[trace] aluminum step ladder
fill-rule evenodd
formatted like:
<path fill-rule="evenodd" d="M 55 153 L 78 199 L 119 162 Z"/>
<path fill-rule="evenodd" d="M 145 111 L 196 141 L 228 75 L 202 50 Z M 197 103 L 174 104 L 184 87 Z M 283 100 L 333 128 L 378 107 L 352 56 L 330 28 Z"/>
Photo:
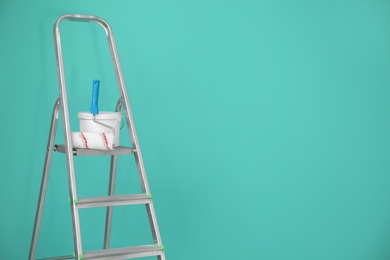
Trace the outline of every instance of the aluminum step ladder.
<path fill-rule="evenodd" d="M 74 248 L 74 255 L 58 256 L 44 259 L 75 259 L 79 260 L 96 259 L 130 259 L 154 256 L 159 260 L 166 260 L 156 216 L 136 132 L 127 92 L 112 31 L 108 23 L 103 19 L 96 16 L 73 14 L 68 14 L 60 17 L 54 25 L 54 38 L 56 54 L 60 97 L 56 100 L 53 111 L 41 185 L 29 256 L 30 260 L 35 259 L 37 245 L 50 169 L 52 157 L 54 151 L 62 153 L 66 155 L 73 232 Z M 62 21 L 83 22 L 91 22 L 99 24 L 105 30 L 112 58 L 118 84 L 120 95 L 116 108 L 117 113 L 123 109 L 131 141 L 132 147 L 126 147 L 120 146 L 108 151 L 97 150 L 77 149 L 72 147 L 70 122 L 63 60 L 59 26 Z M 145 204 L 154 244 L 121 248 L 110 248 L 110 242 L 112 219 L 112 210 L 114 206 Z M 79 198 L 77 194 L 74 164 L 74 156 L 102 156 L 100 155 L 111 156 L 110 173 L 108 196 L 104 197 Z M 83 208 L 95 208 L 98 207 L 107 207 L 103 250 L 83 252 L 79 216 L 79 210 Z M 116 177 L 117 155 L 134 155 L 143 194 L 114 195 L 114 189 Z M 62 113 L 64 135 L 64 145 L 54 144 L 60 109 Z"/>

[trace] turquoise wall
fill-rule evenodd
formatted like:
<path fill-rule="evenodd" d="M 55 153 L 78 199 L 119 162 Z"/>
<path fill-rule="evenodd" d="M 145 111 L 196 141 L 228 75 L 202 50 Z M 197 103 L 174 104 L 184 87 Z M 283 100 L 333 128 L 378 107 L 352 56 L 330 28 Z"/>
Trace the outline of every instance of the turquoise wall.
<path fill-rule="evenodd" d="M 95 14 L 104 18 L 113 26 L 135 119 L 168 260 L 230 259 L 295 260 L 390 260 L 390 101 L 390 3 L 385 0 L 310 1 L 216 0 L 179 1 L 123 0 L 110 1 L 94 0 L 75 1 L 41 0 L 33 1 L 1 0 L 0 8 L 1 149 L 1 184 L 2 210 L 0 226 L 0 259 L 27 259 L 32 231 L 52 108 L 58 92 L 52 28 L 56 18 L 67 13 Z M 90 24 L 64 23 L 62 27 L 66 71 L 73 131 L 77 131 L 77 112 L 89 110 L 91 82 L 96 78 L 101 80 L 100 110 L 113 110 L 118 96 L 114 75 L 102 29 Z M 55 153 L 37 257 L 64 255 L 73 253 L 65 160 L 62 154 Z M 150 239 L 143 207 L 116 208 L 113 232 L 113 246 L 149 243 Z M 75 158 L 80 197 L 106 193 L 109 158 Z M 103 233 L 104 209 L 82 210 L 82 230 L 85 250 L 101 248 Z M 118 193 L 139 191 L 135 172 L 128 178 L 125 169 L 134 169 L 134 163 L 124 158 L 120 159 Z M 122 144 L 130 143 L 122 132 Z M 62 142 L 62 131 L 56 141 Z"/>

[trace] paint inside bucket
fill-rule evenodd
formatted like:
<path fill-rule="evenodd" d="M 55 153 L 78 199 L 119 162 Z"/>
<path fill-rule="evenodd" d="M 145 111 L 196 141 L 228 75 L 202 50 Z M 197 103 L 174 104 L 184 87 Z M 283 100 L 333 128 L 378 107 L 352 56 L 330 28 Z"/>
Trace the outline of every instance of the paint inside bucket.
<path fill-rule="evenodd" d="M 114 141 L 114 147 L 119 146 L 120 129 L 120 125 L 122 117 L 120 112 L 104 112 L 102 111 L 95 115 L 95 119 L 99 122 L 114 128 L 115 132 Z M 112 133 L 111 129 L 102 125 L 98 124 L 93 121 L 93 115 L 88 112 L 79 112 L 78 115 L 80 126 L 80 132 L 95 132 Z"/>

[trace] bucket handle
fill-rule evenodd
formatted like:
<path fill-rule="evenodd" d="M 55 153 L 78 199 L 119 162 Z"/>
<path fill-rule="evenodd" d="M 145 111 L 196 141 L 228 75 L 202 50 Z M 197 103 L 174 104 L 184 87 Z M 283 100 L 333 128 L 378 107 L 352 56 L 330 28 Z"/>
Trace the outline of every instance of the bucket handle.
<path fill-rule="evenodd" d="M 92 116 L 93 123 L 94 121 L 95 123 L 103 126 L 107 128 L 111 129 L 112 132 L 115 137 L 115 128 L 109 125 L 108 125 L 96 120 L 95 115 L 94 113 Z"/>

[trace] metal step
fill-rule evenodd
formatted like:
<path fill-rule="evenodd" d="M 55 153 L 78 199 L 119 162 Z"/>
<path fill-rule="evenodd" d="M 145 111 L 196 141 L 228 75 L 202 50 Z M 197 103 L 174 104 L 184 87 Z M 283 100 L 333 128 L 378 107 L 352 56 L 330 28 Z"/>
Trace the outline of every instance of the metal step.
<path fill-rule="evenodd" d="M 75 201 L 77 208 L 93 208 L 97 207 L 118 206 L 125 205 L 144 204 L 151 203 L 152 199 L 152 195 L 150 194 L 134 194 L 130 195 L 117 195 L 97 197 L 85 198 L 80 199 Z"/>
<path fill-rule="evenodd" d="M 133 246 L 134 247 L 119 248 L 99 250 L 84 253 L 82 257 L 80 258 L 85 259 L 108 260 L 131 259 L 145 257 L 155 256 L 162 255 L 164 250 L 164 246 L 158 246 L 156 243 L 155 245 Z M 75 255 L 71 255 L 67 256 L 62 256 L 47 258 L 36 259 L 38 260 L 56 260 L 75 259 Z"/>
<path fill-rule="evenodd" d="M 145 245 L 143 246 L 137 246 L 124 248 L 120 248 L 100 250 L 88 252 L 84 253 L 82 260 L 92 259 L 101 260 L 109 260 L 130 259 L 139 258 L 143 257 L 158 256 L 163 254 L 164 249 L 162 246 L 152 245 Z"/>
<path fill-rule="evenodd" d="M 136 151 L 135 150 L 135 149 L 129 147 L 119 146 L 117 147 L 116 147 L 112 150 L 104 150 L 86 149 L 74 148 L 73 151 L 73 155 L 76 156 L 102 156 L 119 155 L 130 154 Z M 58 145 L 55 145 L 53 150 L 61 153 L 65 153 L 65 146 L 62 144 Z"/>
<path fill-rule="evenodd" d="M 35 260 L 61 260 L 70 259 L 74 259 L 76 258 L 72 255 L 67 255 L 69 256 L 60 256 L 48 258 L 40 258 Z"/>

